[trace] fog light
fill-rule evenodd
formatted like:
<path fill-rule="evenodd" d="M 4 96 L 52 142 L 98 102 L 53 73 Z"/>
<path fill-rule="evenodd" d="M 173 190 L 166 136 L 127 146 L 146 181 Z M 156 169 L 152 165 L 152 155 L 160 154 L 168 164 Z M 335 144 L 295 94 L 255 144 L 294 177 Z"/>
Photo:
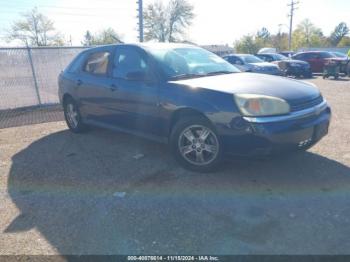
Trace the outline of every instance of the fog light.
<path fill-rule="evenodd" d="M 301 148 L 309 145 L 310 143 L 311 145 L 312 139 L 313 138 L 309 138 L 309 139 L 301 141 L 298 143 L 298 147 Z"/>

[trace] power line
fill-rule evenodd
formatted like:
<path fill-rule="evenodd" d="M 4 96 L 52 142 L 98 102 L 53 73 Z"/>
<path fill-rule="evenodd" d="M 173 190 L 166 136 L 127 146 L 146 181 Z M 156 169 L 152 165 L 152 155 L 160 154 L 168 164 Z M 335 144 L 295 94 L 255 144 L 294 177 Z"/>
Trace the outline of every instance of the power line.
<path fill-rule="evenodd" d="M 294 13 L 295 10 L 299 8 L 295 7 L 300 3 L 299 1 L 295 2 L 294 0 L 291 0 L 291 3 L 287 5 L 290 7 L 290 12 L 289 16 L 290 18 L 289 35 L 288 44 L 289 50 L 291 50 L 292 42 L 293 23 L 293 19 Z"/>

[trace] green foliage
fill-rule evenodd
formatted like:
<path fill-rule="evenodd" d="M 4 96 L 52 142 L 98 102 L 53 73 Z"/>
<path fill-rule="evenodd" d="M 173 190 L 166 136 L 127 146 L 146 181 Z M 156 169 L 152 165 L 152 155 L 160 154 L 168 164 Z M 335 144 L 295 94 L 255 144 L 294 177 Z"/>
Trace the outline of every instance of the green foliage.
<path fill-rule="evenodd" d="M 289 46 L 288 48 L 289 41 L 288 43 L 288 35 L 287 33 L 279 32 L 275 35 L 271 35 L 271 46 L 278 49 L 279 50 L 288 50 Z"/>
<path fill-rule="evenodd" d="M 149 4 L 144 12 L 144 20 L 145 36 L 145 40 L 156 40 L 160 42 L 174 42 L 179 41 L 184 34 L 184 29 L 190 25 L 194 17 L 193 6 L 185 0 L 171 0 L 166 7 L 161 1 Z"/>
<path fill-rule="evenodd" d="M 350 37 L 346 36 L 345 37 L 344 36 L 340 42 L 339 41 L 338 47 L 350 47 Z"/>
<path fill-rule="evenodd" d="M 249 35 L 247 35 L 243 37 L 238 41 L 234 45 L 236 52 L 241 53 L 247 53 L 254 54 L 258 52 L 260 48 L 264 47 L 263 46 L 255 36 Z"/>
<path fill-rule="evenodd" d="M 52 21 L 41 13 L 39 13 L 37 8 L 35 8 L 30 11 L 22 14 L 23 19 L 14 22 L 10 28 L 7 33 L 7 40 L 10 41 L 15 40 L 19 40 L 26 44 L 34 46 L 45 46 L 60 45 L 64 45 L 64 40 L 61 34 L 60 34 L 55 30 L 53 21 Z"/>
<path fill-rule="evenodd" d="M 296 29 L 293 33 L 292 43 L 292 47 L 295 49 L 302 47 L 315 47 L 324 46 L 326 42 L 326 40 L 323 35 L 322 30 L 314 25 L 309 19 L 305 19 L 299 25 L 298 24 Z"/>
<path fill-rule="evenodd" d="M 322 30 L 313 24 L 308 18 L 299 23 L 296 27 L 292 34 L 292 49 L 297 50 L 304 47 L 336 47 L 334 46 L 343 47 L 350 46 L 350 37 L 346 36 L 349 34 L 349 29 L 345 23 L 340 23 L 329 37 L 324 36 Z M 288 50 L 288 42 L 289 34 L 280 32 L 276 34 L 272 34 L 264 27 L 254 35 L 246 35 L 234 43 L 234 46 L 237 52 L 242 53 L 249 53 L 253 54 L 263 47 L 273 47 L 279 50 Z"/>

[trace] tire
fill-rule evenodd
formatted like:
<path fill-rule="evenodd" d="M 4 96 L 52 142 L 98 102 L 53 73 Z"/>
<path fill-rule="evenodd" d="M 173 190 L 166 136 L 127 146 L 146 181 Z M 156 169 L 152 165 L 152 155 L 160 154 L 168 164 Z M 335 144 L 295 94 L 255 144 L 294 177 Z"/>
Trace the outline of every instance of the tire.
<path fill-rule="evenodd" d="M 66 123 L 70 130 L 75 133 L 83 133 L 87 129 L 86 125 L 82 122 L 82 119 L 80 113 L 79 108 L 77 104 L 74 100 L 74 99 L 70 97 L 66 99 L 65 100 L 63 105 L 64 109 L 64 114 Z"/>
<path fill-rule="evenodd" d="M 206 119 L 200 116 L 194 116 L 181 119 L 177 122 L 172 130 L 170 137 L 170 144 L 171 150 L 177 162 L 187 169 L 196 172 L 211 172 L 216 170 L 222 159 L 222 145 L 213 125 Z"/>

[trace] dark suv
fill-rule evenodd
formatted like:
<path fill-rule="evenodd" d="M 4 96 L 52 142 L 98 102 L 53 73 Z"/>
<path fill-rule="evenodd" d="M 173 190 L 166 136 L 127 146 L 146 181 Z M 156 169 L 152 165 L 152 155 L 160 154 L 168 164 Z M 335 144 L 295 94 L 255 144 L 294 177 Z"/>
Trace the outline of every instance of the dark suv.
<path fill-rule="evenodd" d="M 255 55 L 264 61 L 277 64 L 282 72 L 287 76 L 291 76 L 311 78 L 312 76 L 312 72 L 309 63 L 304 61 L 291 59 L 284 56 L 280 54 L 274 53 L 263 53 L 259 54 Z"/>
<path fill-rule="evenodd" d="M 235 67 L 216 55 L 199 47 L 181 44 L 145 44 L 131 45 L 124 44 L 99 47 L 86 50 L 77 56 L 59 77 L 59 97 L 64 109 L 64 113 L 68 127 L 75 133 L 83 132 L 88 124 L 130 133 L 168 144 L 179 163 L 192 170 L 199 171 L 208 171 L 216 168 L 224 155 L 246 155 L 267 154 L 281 150 L 306 149 L 318 142 L 327 133 L 331 114 L 329 106 L 315 85 L 276 76 L 241 72 Z"/>

